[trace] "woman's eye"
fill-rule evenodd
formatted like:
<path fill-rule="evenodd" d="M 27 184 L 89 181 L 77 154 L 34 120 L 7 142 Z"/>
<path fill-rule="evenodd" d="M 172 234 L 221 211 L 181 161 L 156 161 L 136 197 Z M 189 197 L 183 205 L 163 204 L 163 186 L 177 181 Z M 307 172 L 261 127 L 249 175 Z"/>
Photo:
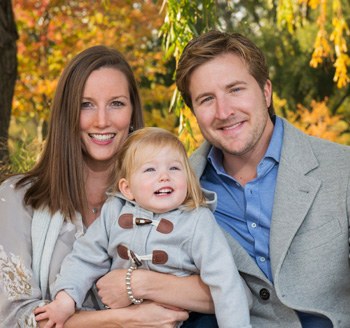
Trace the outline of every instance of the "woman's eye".
<path fill-rule="evenodd" d="M 81 105 L 82 108 L 87 108 L 92 107 L 92 106 L 91 102 L 83 102 Z"/>
<path fill-rule="evenodd" d="M 171 166 L 170 170 L 180 170 L 180 168 L 178 167 L 174 167 L 176 166 L 172 167 Z"/>
<path fill-rule="evenodd" d="M 147 172 L 152 172 L 156 170 L 153 168 L 148 168 L 144 171 Z"/>
<path fill-rule="evenodd" d="M 114 101 L 110 104 L 114 107 L 120 107 L 124 105 L 122 102 L 118 101 Z"/>

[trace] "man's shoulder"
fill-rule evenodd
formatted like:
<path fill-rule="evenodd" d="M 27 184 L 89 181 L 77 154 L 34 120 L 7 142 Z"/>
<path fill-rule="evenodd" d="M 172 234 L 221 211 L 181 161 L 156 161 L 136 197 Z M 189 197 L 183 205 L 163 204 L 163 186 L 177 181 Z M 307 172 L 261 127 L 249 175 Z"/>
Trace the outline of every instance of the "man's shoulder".
<path fill-rule="evenodd" d="M 191 166 L 193 169 L 197 177 L 200 178 L 204 170 L 207 163 L 207 156 L 211 148 L 211 144 L 209 142 L 205 141 L 204 141 L 200 147 L 198 148 L 190 155 L 189 159 Z"/>
<path fill-rule="evenodd" d="M 281 158 L 284 159 L 283 163 L 289 162 L 298 167 L 308 167 L 309 165 L 313 165 L 322 167 L 329 171 L 335 171 L 343 170 L 347 171 L 349 169 L 350 157 L 350 147 L 348 146 L 337 143 L 317 137 L 308 135 L 303 132 L 284 120 L 284 133 Z"/>
<path fill-rule="evenodd" d="M 212 146 L 208 141 L 204 140 L 202 144 L 191 154 L 189 158 L 191 161 L 199 157 L 203 157 L 206 158 Z"/>
<path fill-rule="evenodd" d="M 311 145 L 313 149 L 318 149 L 323 152 L 330 152 L 328 151 L 344 153 L 345 156 L 350 154 L 350 146 L 345 145 L 341 144 L 314 136 L 309 135 L 294 126 L 286 120 L 282 119 L 284 124 L 285 138 L 295 138 L 295 142 L 299 141 L 297 139 L 307 142 Z"/>

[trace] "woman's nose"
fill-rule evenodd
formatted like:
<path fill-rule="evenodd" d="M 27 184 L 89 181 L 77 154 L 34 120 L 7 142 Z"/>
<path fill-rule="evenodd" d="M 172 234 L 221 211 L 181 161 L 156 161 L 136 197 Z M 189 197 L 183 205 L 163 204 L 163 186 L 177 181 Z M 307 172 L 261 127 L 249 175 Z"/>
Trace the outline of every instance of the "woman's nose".
<path fill-rule="evenodd" d="M 110 125 L 110 120 L 109 115 L 107 109 L 103 107 L 99 107 L 96 113 L 95 125 L 100 128 L 103 128 Z"/>

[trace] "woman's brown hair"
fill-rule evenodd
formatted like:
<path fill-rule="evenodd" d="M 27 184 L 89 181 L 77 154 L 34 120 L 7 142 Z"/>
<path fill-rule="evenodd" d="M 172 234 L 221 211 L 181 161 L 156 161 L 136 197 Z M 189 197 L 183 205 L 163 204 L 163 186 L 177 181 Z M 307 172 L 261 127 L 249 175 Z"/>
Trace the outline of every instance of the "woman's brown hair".
<path fill-rule="evenodd" d="M 92 72 L 101 68 L 113 68 L 123 73 L 127 79 L 133 112 L 130 124 L 136 130 L 144 126 L 144 120 L 142 106 L 137 83 L 131 68 L 127 61 L 119 51 L 102 46 L 95 46 L 85 50 L 73 58 L 64 70 L 59 80 L 51 108 L 51 115 L 48 134 L 43 151 L 39 160 L 33 169 L 24 174 L 16 184 L 16 188 L 29 185 L 24 197 L 25 204 L 37 209 L 43 206 L 48 206 L 52 214 L 59 210 L 64 217 L 75 218 L 75 211 L 80 212 L 84 217 L 87 207 L 87 201 L 85 187 L 84 169 L 81 138 L 80 137 L 80 117 L 81 101 L 86 81 Z"/>

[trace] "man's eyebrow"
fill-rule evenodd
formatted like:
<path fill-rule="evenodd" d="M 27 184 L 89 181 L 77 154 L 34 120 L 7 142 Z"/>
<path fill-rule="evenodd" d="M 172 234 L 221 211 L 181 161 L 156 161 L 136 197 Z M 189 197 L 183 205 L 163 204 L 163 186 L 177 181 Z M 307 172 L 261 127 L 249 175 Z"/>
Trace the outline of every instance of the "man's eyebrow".
<path fill-rule="evenodd" d="M 206 92 L 199 94 L 194 100 L 194 102 L 196 102 L 200 99 L 204 97 L 210 96 L 213 94 L 210 92 Z"/>
<path fill-rule="evenodd" d="M 231 88 L 236 86 L 239 85 L 246 85 L 248 84 L 244 81 L 235 81 L 229 84 L 225 87 L 226 90 L 231 89 Z"/>

